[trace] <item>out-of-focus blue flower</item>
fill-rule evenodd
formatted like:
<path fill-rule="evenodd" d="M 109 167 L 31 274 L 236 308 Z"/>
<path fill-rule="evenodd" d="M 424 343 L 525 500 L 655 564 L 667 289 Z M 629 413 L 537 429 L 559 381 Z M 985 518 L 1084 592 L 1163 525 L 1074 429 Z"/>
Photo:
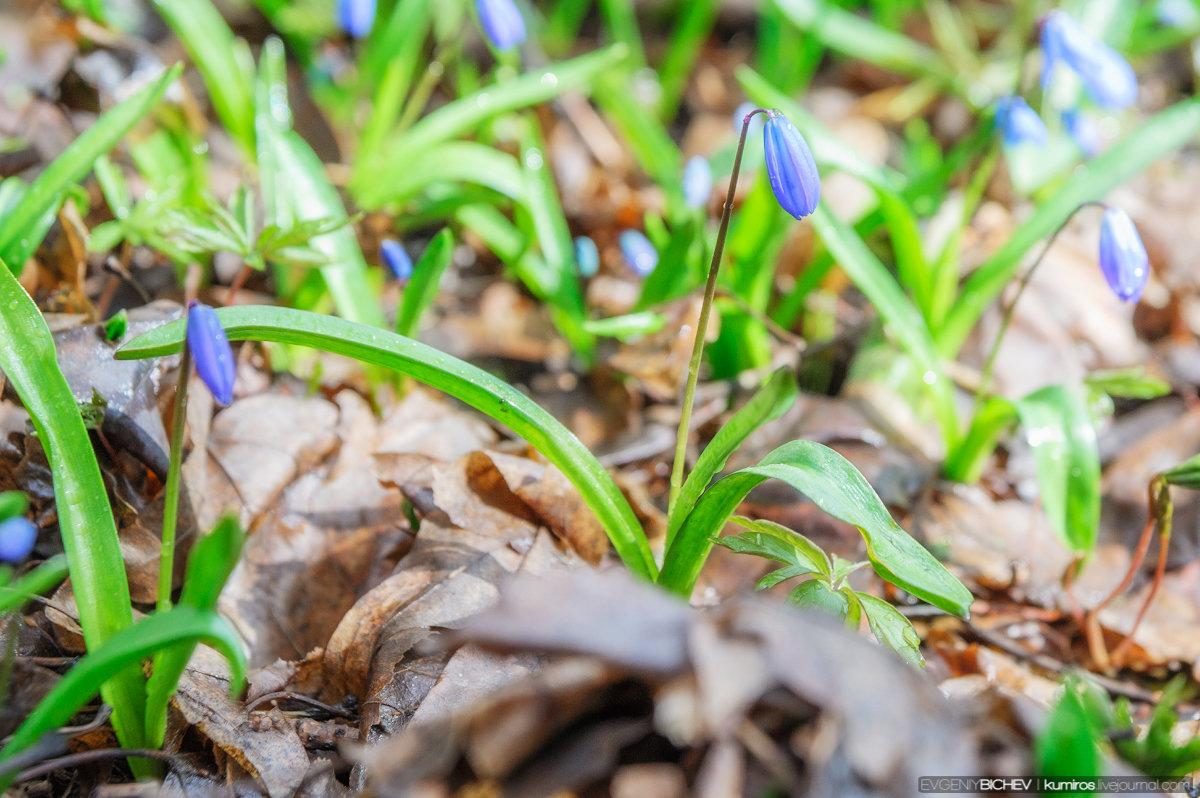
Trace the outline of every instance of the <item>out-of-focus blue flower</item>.
<path fill-rule="evenodd" d="M 1114 293 L 1123 301 L 1136 302 L 1142 294 L 1149 275 L 1148 257 L 1142 241 L 1133 222 L 1125 211 L 1109 207 L 1104 214 L 1100 231 L 1099 259 L 1101 270 Z"/>
<path fill-rule="evenodd" d="M 484 31 L 491 43 L 499 50 L 506 50 L 521 44 L 526 40 L 526 29 L 524 20 L 519 10 L 512 0 L 476 0 L 477 11 Z"/>
<path fill-rule="evenodd" d="M 1068 133 L 1086 156 L 1093 157 L 1100 151 L 1102 144 L 1102 137 L 1099 127 L 1093 119 L 1078 109 L 1074 109 L 1063 112 L 1062 117 L 1063 124 Z"/>
<path fill-rule="evenodd" d="M 1133 69 L 1123 57 L 1106 44 L 1090 35 L 1069 15 L 1061 11 L 1055 11 L 1048 15 L 1043 23 L 1041 38 L 1043 54 L 1042 83 L 1044 89 L 1048 88 L 1058 63 L 1064 63 L 1078 75 L 1088 93 L 1097 104 L 1108 110 L 1120 110 L 1135 103 L 1137 95 L 1137 81 Z"/>
<path fill-rule="evenodd" d="M 644 278 L 650 275 L 658 264 L 659 257 L 657 251 L 647 237 L 640 232 L 633 230 L 624 230 L 619 237 L 619 244 L 623 254 L 631 270 L 640 277 Z"/>
<path fill-rule="evenodd" d="M 1045 144 L 1047 137 L 1047 131 L 1044 123 L 1038 114 L 1020 96 L 1008 96 L 996 101 L 995 118 L 997 129 L 1001 131 L 1005 144 L 1013 148 L 1026 142 L 1038 146 Z"/>
<path fill-rule="evenodd" d="M 226 335 L 215 311 L 212 307 L 193 300 L 188 304 L 187 329 L 187 343 L 198 374 L 207 386 L 216 400 L 222 404 L 228 405 L 232 402 L 235 377 L 235 366 L 232 352 Z"/>
<path fill-rule="evenodd" d="M 36 542 L 38 531 L 36 526 L 29 520 L 21 515 L 0 522 L 0 562 L 17 563 L 29 556 Z"/>
<path fill-rule="evenodd" d="M 696 209 L 703 208 L 707 205 L 712 192 L 713 182 L 712 168 L 708 160 L 701 156 L 693 156 L 685 165 L 682 182 L 682 189 L 687 206 Z"/>
<path fill-rule="evenodd" d="M 380 250 L 381 260 L 394 277 L 401 282 L 406 282 L 411 278 L 414 270 L 413 264 L 408 254 L 400 243 L 391 239 L 386 239 L 381 243 Z"/>
<path fill-rule="evenodd" d="M 585 277 L 592 277 L 599 271 L 599 253 L 596 244 L 589 236 L 578 236 L 573 239 L 577 267 L 580 274 Z"/>
<path fill-rule="evenodd" d="M 364 38 L 369 34 L 373 26 L 376 14 L 376 0 L 338 0 L 337 5 L 338 19 L 342 28 L 346 33 L 355 38 Z"/>
<path fill-rule="evenodd" d="M 764 151 L 768 176 L 775 195 L 781 206 L 790 214 L 798 219 L 812 214 L 818 203 L 820 195 L 820 177 L 811 151 L 803 136 L 789 119 L 777 111 L 769 111 L 764 128 Z"/>
<path fill-rule="evenodd" d="M 1200 11 L 1192 0 L 1159 0 L 1155 8 L 1156 18 L 1159 23 L 1166 26 L 1184 28 L 1191 27 L 1200 22 Z"/>

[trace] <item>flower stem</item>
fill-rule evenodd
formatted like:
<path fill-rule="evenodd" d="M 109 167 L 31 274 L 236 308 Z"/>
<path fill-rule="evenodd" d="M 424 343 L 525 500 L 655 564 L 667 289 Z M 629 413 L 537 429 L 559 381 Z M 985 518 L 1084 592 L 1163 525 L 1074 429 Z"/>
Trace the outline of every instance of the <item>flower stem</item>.
<path fill-rule="evenodd" d="M 718 232 L 710 265 L 694 341 L 683 398 L 671 479 L 668 509 L 668 517 L 674 509 L 678 495 L 682 487 L 688 440 L 690 432 L 690 422 L 709 318 L 716 290 L 716 283 L 730 220 L 743 153 L 751 118 L 760 113 L 768 113 L 763 109 L 756 109 L 745 116 L 733 166 Z"/>
<path fill-rule="evenodd" d="M 165 489 L 159 575 L 157 598 L 157 608 L 160 612 L 168 610 L 172 607 L 171 597 L 173 581 L 175 547 L 180 489 L 183 440 L 186 420 L 187 390 L 191 368 L 190 350 L 185 344 L 182 353 L 177 384 L 170 444 L 168 469 Z"/>

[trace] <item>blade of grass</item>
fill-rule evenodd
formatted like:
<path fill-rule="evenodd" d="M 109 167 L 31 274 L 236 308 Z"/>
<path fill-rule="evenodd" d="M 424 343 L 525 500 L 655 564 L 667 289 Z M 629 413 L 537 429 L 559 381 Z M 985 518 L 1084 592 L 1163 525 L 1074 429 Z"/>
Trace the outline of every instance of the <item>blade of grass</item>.
<path fill-rule="evenodd" d="M 507 383 L 478 368 L 411 339 L 338 318 L 278 307 L 236 306 L 216 311 L 230 340 L 260 340 L 314 347 L 398 371 L 451 395 L 512 429 L 539 451 L 573 483 L 606 530 L 618 554 L 632 571 L 652 582 L 658 571 L 635 514 L 608 474 L 586 447 L 551 415 Z M 119 360 L 168 355 L 181 349 L 185 334 L 184 319 L 152 330 L 125 344 L 117 353 Z"/>
<path fill-rule="evenodd" d="M 66 555 L 58 554 L 42 563 L 32 571 L 24 575 L 16 581 L 0 588 L 0 615 L 21 606 L 32 596 L 40 594 L 61 583 L 68 573 Z"/>
<path fill-rule="evenodd" d="M 20 270 L 39 245 L 47 232 L 68 189 L 91 171 L 96 160 L 114 147 L 127 132 L 153 108 L 167 88 L 179 75 L 183 68 L 176 64 L 155 81 L 105 113 L 85 132 L 73 141 L 39 176 L 25 191 L 20 200 L 0 221 L 0 258 L 12 268 Z"/>
<path fill-rule="evenodd" d="M 671 32 L 667 51 L 659 66 L 658 72 L 661 85 L 661 93 L 658 118 L 669 121 L 675 117 L 685 88 L 697 61 L 697 57 L 713 26 L 720 6 L 719 0 L 683 0 Z"/>
<path fill-rule="evenodd" d="M 421 316 L 432 304 L 436 297 L 441 277 L 453 256 L 454 242 L 453 235 L 448 228 L 444 228 L 431 241 L 414 267 L 412 277 L 405 288 L 400 308 L 397 315 L 396 332 L 408 338 L 415 337 Z"/>

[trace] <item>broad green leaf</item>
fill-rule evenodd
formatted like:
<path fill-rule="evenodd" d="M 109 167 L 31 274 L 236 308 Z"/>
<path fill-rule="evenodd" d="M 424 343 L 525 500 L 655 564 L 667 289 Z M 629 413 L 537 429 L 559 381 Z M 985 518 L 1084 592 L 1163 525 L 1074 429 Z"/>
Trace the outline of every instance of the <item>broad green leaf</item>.
<path fill-rule="evenodd" d="M 909 77 L 935 77 L 949 83 L 955 78 L 954 72 L 937 52 L 905 36 L 878 26 L 869 20 L 825 0 L 773 0 L 791 22 L 817 39 L 828 48 Z"/>
<path fill-rule="evenodd" d="M 222 517 L 212 531 L 197 541 L 190 552 L 184 581 L 178 607 L 211 613 L 215 611 L 220 593 L 237 563 L 241 552 L 245 536 L 235 516 L 226 514 Z M 164 743 L 167 715 L 167 705 L 195 648 L 195 643 L 182 643 L 159 651 L 155 654 L 153 670 L 146 687 L 146 723 L 148 739 L 153 747 L 160 747 Z"/>
<path fill-rule="evenodd" d="M 846 622 L 850 609 L 848 597 L 839 591 L 832 590 L 821 579 L 812 579 L 803 582 L 791 591 L 787 598 L 788 602 L 803 608 L 815 609 L 832 615 L 842 622 Z"/>
<path fill-rule="evenodd" d="M 167 70 L 160 78 L 105 113 L 59 155 L 24 192 L 19 202 L 0 218 L 0 258 L 12 269 L 20 270 L 39 245 L 49 228 L 68 189 L 91 171 L 96 160 L 114 147 L 127 132 L 153 108 L 167 88 L 180 74 L 182 67 L 177 65 Z"/>
<path fill-rule="evenodd" d="M 913 667 L 924 668 L 925 662 L 919 648 L 920 640 L 911 623 L 888 602 L 865 593 L 856 593 L 857 597 L 863 608 L 872 632 L 878 641 L 898 654 Z"/>
<path fill-rule="evenodd" d="M 937 607 L 961 617 L 968 617 L 972 594 L 921 545 L 898 526 L 864 477 L 845 458 L 823 445 L 809 441 L 794 441 L 776 449 L 756 466 L 742 469 L 717 481 L 702 496 L 668 548 L 659 582 L 665 587 L 684 596 L 690 593 L 712 545 L 712 540 L 750 490 L 770 478 L 779 479 L 804 494 L 823 511 L 858 528 L 866 541 L 868 556 L 878 575 Z"/>
<path fill-rule="evenodd" d="M 823 575 L 828 581 L 836 582 L 832 562 L 828 554 L 809 538 L 782 525 L 766 519 L 752 519 L 741 516 L 735 516 L 730 520 L 751 532 L 783 542 L 790 549 L 788 561 L 808 566 L 814 572 Z"/>
<path fill-rule="evenodd" d="M 1016 275 L 1026 252 L 1060 226 L 1084 202 L 1096 200 L 1163 157 L 1192 141 L 1200 130 L 1200 98 L 1193 98 L 1175 105 L 1159 113 L 1104 154 L 1076 168 L 1072 178 L 1053 196 L 1037 205 L 1036 211 L 1013 234 L 1009 240 L 965 281 L 958 300 L 948 314 L 945 323 L 936 335 L 940 351 L 951 358 L 957 353 L 984 311 Z"/>
<path fill-rule="evenodd" d="M 670 508 L 667 537 L 668 547 L 701 495 L 737 448 L 756 430 L 764 424 L 781 416 L 793 405 L 799 394 L 795 376 L 788 368 L 780 368 L 768 378 L 753 397 L 726 422 L 701 453 L 680 490 L 674 506 Z"/>
<path fill-rule="evenodd" d="M 213 612 L 182 606 L 165 613 L 156 613 L 123 630 L 98 647 L 92 649 L 67 672 L 29 715 L 0 752 L 0 762 L 33 745 L 45 734 L 66 724 L 75 713 L 93 698 L 102 685 L 119 673 L 133 669 L 140 672 L 140 662 L 160 649 L 180 644 L 204 642 L 218 648 L 231 665 L 230 690 L 235 694 L 240 690 L 245 678 L 245 661 L 239 639 L 227 622 Z M 0 781 L 0 789 L 5 788 L 12 778 L 11 774 Z"/>
<path fill-rule="evenodd" d="M 790 565 L 769 573 L 760 579 L 756 584 L 756 590 L 763 590 L 771 588 L 783 582 L 796 577 L 815 572 L 801 565 Z M 720 545 L 727 545 L 723 542 L 732 538 L 730 538 L 721 538 L 716 542 Z"/>
<path fill-rule="evenodd" d="M 1162 477 L 1167 484 L 1182 487 L 1193 490 L 1200 490 L 1200 455 L 1196 455 L 1182 463 L 1162 473 Z"/>
<path fill-rule="evenodd" d="M 954 449 L 959 437 L 959 425 L 954 396 L 954 386 L 945 374 L 940 356 L 923 318 L 911 300 L 906 296 L 890 273 L 853 230 L 833 216 L 825 206 L 819 206 L 811 218 L 814 229 L 842 268 L 872 304 L 893 336 L 897 339 L 919 370 L 933 404 L 934 413 L 948 450 Z"/>
<path fill-rule="evenodd" d="M 606 531 L 621 558 L 632 571 L 653 582 L 657 570 L 647 542 L 631 508 L 607 472 L 581 442 L 546 411 L 507 383 L 476 367 L 413 340 L 388 332 L 334 317 L 278 307 L 236 306 L 216 310 L 230 340 L 260 340 L 314 347 L 398 371 L 449 394 L 511 428 L 539 451 L 575 485 Z M 181 350 L 185 334 L 185 320 L 177 320 L 148 332 L 125 344 L 117 353 L 119 360 L 170 355 Z"/>
<path fill-rule="evenodd" d="M 273 37 L 264 44 L 255 115 L 258 164 L 264 203 L 267 209 L 267 222 L 284 229 L 311 220 L 347 220 L 347 214 L 337 191 L 328 180 L 322 163 L 306 142 L 291 128 L 286 99 L 286 82 L 282 44 Z M 352 229 L 346 226 L 312 238 L 308 246 L 327 257 L 328 265 L 320 267 L 320 273 L 339 312 L 348 319 L 380 327 L 384 320 L 367 277 L 367 266 Z"/>
<path fill-rule="evenodd" d="M 396 331 L 401 335 L 408 337 L 415 337 L 421 316 L 425 313 L 435 300 L 442 275 L 453 257 L 454 245 L 453 233 L 448 228 L 443 228 L 430 242 L 414 267 L 412 276 L 404 290 L 403 297 L 397 318 Z"/>
<path fill-rule="evenodd" d="M 1055 385 L 1038 390 L 1014 403 L 1027 439 L 1034 452 L 1041 498 L 1044 509 L 1060 539 L 1076 553 L 1089 554 L 1094 547 L 1098 530 L 1100 507 L 1100 467 L 1096 433 L 1084 392 L 1078 388 Z"/>
<path fill-rule="evenodd" d="M 363 163 L 363 168 L 352 182 L 351 189 L 363 207 L 372 207 L 360 197 L 379 181 L 385 182 L 401 178 L 406 170 L 427 157 L 429 149 L 436 145 L 470 133 L 484 121 L 495 116 L 549 100 L 564 92 L 586 90 L 598 75 L 613 69 L 628 57 L 628 49 L 620 44 L 536 71 L 529 72 L 501 84 L 493 85 L 452 102 L 426 115 L 402 136 L 395 138 L 389 146 L 383 146 L 378 157 L 368 157 Z"/>
<path fill-rule="evenodd" d="M 58 554 L 45 561 L 16 581 L 0 588 L 0 615 L 21 606 L 31 597 L 40 594 L 61 583 L 68 574 L 66 555 Z"/>
<path fill-rule="evenodd" d="M 0 262 L 0 341 L 0 368 L 28 412 L 52 470 L 57 513 L 85 643 L 93 651 L 133 622 L 126 575 L 115 525 L 104 482 L 74 397 L 58 365 L 54 343 L 42 314 L 8 268 Z M 102 689 L 104 700 L 114 707 L 113 723 L 121 743 L 136 748 L 144 743 L 144 697 L 140 667 L 113 673 Z"/>

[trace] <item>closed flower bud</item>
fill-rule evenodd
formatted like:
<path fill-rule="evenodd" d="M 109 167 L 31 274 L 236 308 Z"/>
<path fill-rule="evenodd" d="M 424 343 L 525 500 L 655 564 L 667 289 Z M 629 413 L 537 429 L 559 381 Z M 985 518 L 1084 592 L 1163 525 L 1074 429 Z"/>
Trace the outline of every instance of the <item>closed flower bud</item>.
<path fill-rule="evenodd" d="M 659 255 L 653 245 L 644 234 L 634 230 L 624 230 L 619 237 L 619 244 L 623 254 L 631 270 L 640 277 L 644 278 L 650 275 L 658 264 Z"/>
<path fill-rule="evenodd" d="M 1047 130 L 1041 118 L 1026 102 L 1023 98 L 1016 96 L 1000 98 L 996 103 L 995 121 L 997 129 L 1001 131 L 1005 144 L 1011 148 L 1026 143 L 1041 146 L 1047 141 Z"/>
<path fill-rule="evenodd" d="M 777 111 L 769 111 L 764 128 L 764 151 L 768 175 L 772 188 L 779 203 L 789 214 L 798 219 L 812 214 L 818 203 L 820 195 L 820 178 L 811 150 L 802 135 L 790 120 Z"/>
<path fill-rule="evenodd" d="M 337 0 L 338 19 L 342 28 L 346 33 L 355 38 L 364 38 L 369 34 L 373 26 L 376 14 L 376 0 Z"/>
<path fill-rule="evenodd" d="M 1077 110 L 1069 110 L 1062 113 L 1062 119 L 1065 129 L 1086 156 L 1092 157 L 1099 153 L 1102 143 L 1102 135 L 1095 121 L 1081 111 Z"/>
<path fill-rule="evenodd" d="M 199 375 L 219 403 L 227 405 L 232 402 L 235 377 L 235 366 L 232 352 L 226 335 L 215 310 L 211 307 L 193 300 L 189 304 L 187 320 L 187 344 Z"/>
<path fill-rule="evenodd" d="M 1141 239 L 1133 222 L 1125 211 L 1109 207 L 1104 213 L 1100 233 L 1099 258 L 1101 270 L 1114 293 L 1123 301 L 1136 302 L 1142 294 L 1149 275 L 1148 257 Z"/>
<path fill-rule="evenodd" d="M 693 156 L 685 166 L 682 182 L 682 189 L 687 206 L 694 209 L 704 208 L 708 203 L 713 188 L 713 178 L 711 166 L 706 158 L 700 156 Z"/>
<path fill-rule="evenodd" d="M 394 277 L 402 283 L 408 281 L 413 275 L 413 264 L 408 254 L 400 243 L 391 239 L 385 239 L 380 246 L 380 253 L 383 263 Z"/>
<path fill-rule="evenodd" d="M 1048 88 L 1057 64 L 1063 63 L 1076 73 L 1090 96 L 1100 106 L 1109 110 L 1119 110 L 1134 104 L 1137 96 L 1137 80 L 1132 68 L 1125 59 L 1108 45 L 1092 36 L 1065 12 L 1056 11 L 1048 15 L 1043 24 L 1041 38 L 1043 57 L 1042 80 L 1043 88 Z"/>
<path fill-rule="evenodd" d="M 526 29 L 524 20 L 519 10 L 512 0 L 476 0 L 476 6 L 481 24 L 488 39 L 499 50 L 506 50 L 522 44 L 526 38 Z"/>
<path fill-rule="evenodd" d="M 34 524 L 22 515 L 0 522 L 0 562 L 17 563 L 29 556 L 36 542 L 38 530 Z"/>
<path fill-rule="evenodd" d="M 598 272 L 599 264 L 599 253 L 596 244 L 589 236 L 579 236 L 573 239 L 577 267 L 579 274 L 585 277 L 592 277 Z"/>

